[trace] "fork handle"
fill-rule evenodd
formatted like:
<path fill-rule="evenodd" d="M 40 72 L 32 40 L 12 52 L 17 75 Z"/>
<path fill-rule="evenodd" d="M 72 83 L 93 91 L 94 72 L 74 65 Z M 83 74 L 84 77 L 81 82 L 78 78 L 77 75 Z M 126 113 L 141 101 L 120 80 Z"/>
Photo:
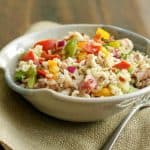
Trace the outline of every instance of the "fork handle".
<path fill-rule="evenodd" d="M 128 122 L 132 117 L 140 108 L 142 106 L 138 105 L 134 107 L 133 108 L 129 113 L 123 120 L 122 122 L 121 120 L 121 122 L 117 128 L 116 128 L 112 134 L 112 135 L 109 139 L 109 141 L 108 139 L 104 145 L 101 150 L 112 150 L 112 148 L 114 144 L 120 135 L 120 134 L 125 127 Z"/>

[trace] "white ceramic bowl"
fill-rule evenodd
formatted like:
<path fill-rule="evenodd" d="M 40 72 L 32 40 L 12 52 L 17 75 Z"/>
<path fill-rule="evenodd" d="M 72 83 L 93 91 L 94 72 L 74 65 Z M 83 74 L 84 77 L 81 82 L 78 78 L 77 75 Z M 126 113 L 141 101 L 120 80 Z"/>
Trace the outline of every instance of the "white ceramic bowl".
<path fill-rule="evenodd" d="M 0 54 L 0 67 L 4 69 L 5 73 L 5 77 L 8 84 L 11 88 L 20 94 L 24 97 L 38 109 L 42 112 L 47 114 L 64 120 L 84 122 L 101 120 L 106 118 L 110 116 L 119 111 L 131 103 L 136 101 L 140 99 L 144 95 L 150 92 L 150 86 L 137 91 L 133 93 L 121 96 L 117 96 L 101 98 L 83 98 L 67 96 L 61 94 L 52 90 L 48 89 L 25 89 L 15 84 L 14 79 L 13 81 L 13 76 L 18 58 L 20 54 L 20 48 L 28 49 L 32 44 L 39 40 L 47 38 L 61 38 L 65 36 L 69 31 L 77 31 L 89 34 L 89 35 L 93 35 L 98 27 L 103 27 L 118 38 L 122 38 L 126 37 L 131 39 L 134 42 L 135 48 L 140 50 L 150 55 L 150 40 L 147 39 L 137 34 L 117 27 L 106 25 L 97 25 L 80 24 L 76 25 L 63 25 L 56 27 L 43 31 L 22 36 L 13 41 L 3 48 Z"/>

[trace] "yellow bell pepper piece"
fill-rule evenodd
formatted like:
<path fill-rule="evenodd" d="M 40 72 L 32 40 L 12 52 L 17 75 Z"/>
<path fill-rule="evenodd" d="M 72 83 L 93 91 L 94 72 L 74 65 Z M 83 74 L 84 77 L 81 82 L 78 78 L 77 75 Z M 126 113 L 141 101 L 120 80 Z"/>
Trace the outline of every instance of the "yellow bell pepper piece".
<path fill-rule="evenodd" d="M 101 96 L 112 96 L 113 95 L 110 89 L 108 88 L 103 88 L 99 90 L 94 93 L 94 96 L 100 97 Z"/>
<path fill-rule="evenodd" d="M 104 47 L 102 47 L 101 50 L 103 54 L 104 58 L 105 58 L 111 53 Z"/>
<path fill-rule="evenodd" d="M 77 59 L 80 61 L 84 60 L 85 58 L 86 60 L 87 54 L 86 52 L 81 52 L 77 55 Z"/>
<path fill-rule="evenodd" d="M 108 32 L 101 28 L 98 28 L 96 31 L 96 35 L 100 35 L 100 37 L 106 40 L 108 40 L 110 38 L 110 34 Z"/>
<path fill-rule="evenodd" d="M 78 44 L 77 44 L 79 48 L 83 48 L 87 43 L 86 41 L 79 41 Z"/>
<path fill-rule="evenodd" d="M 54 76 L 55 77 L 58 75 L 59 69 L 57 62 L 53 60 L 48 60 L 49 72 L 51 72 Z"/>
<path fill-rule="evenodd" d="M 116 48 L 119 48 L 120 46 L 120 42 L 118 41 L 111 41 L 113 42 L 109 42 L 109 46 Z"/>

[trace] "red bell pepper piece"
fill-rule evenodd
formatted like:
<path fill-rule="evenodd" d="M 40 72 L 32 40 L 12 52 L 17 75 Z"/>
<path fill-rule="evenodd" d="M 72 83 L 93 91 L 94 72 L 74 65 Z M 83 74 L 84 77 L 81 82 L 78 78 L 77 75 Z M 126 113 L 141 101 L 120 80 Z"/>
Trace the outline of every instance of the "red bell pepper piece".
<path fill-rule="evenodd" d="M 114 67 L 116 67 L 120 69 L 127 69 L 131 66 L 130 65 L 129 63 L 125 61 L 121 61 L 120 63 L 114 65 Z"/>
<path fill-rule="evenodd" d="M 52 59 L 56 58 L 60 58 L 61 57 L 57 54 L 53 54 L 49 55 L 49 58 Z"/>
<path fill-rule="evenodd" d="M 98 42 L 101 38 L 101 36 L 99 35 L 95 35 L 93 38 L 94 41 Z"/>
<path fill-rule="evenodd" d="M 41 69 L 37 70 L 37 74 L 44 77 L 46 76 L 46 72 L 43 70 L 39 70 Z"/>
<path fill-rule="evenodd" d="M 23 55 L 21 59 L 24 61 L 34 60 L 33 61 L 35 60 L 35 56 L 33 52 L 31 51 L 29 51 L 27 52 Z"/>
<path fill-rule="evenodd" d="M 42 58 L 45 58 L 45 60 L 51 60 L 55 58 L 60 58 L 60 55 L 56 54 L 47 54 L 44 50 L 41 55 Z"/>
<path fill-rule="evenodd" d="M 44 50 L 41 55 L 41 58 L 43 58 L 47 60 L 49 59 L 49 54 L 47 54 Z"/>
<path fill-rule="evenodd" d="M 36 43 L 35 43 L 34 47 L 38 45 L 40 45 L 44 48 L 42 49 L 47 52 L 49 50 L 57 48 L 56 47 L 56 40 L 51 39 L 47 39 L 47 40 L 40 41 Z"/>

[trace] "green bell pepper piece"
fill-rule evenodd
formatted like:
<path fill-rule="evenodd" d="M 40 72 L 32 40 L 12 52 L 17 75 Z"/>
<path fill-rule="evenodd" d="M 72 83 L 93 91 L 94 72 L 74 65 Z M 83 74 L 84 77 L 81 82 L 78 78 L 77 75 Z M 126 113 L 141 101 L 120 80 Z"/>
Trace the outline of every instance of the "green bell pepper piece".
<path fill-rule="evenodd" d="M 37 74 L 36 72 L 36 68 L 31 67 L 30 69 L 29 67 L 29 69 L 26 74 L 27 74 L 28 78 L 29 77 L 33 76 Z"/>
<path fill-rule="evenodd" d="M 28 78 L 28 80 L 27 84 L 28 88 L 33 88 L 35 83 L 36 83 L 36 76 L 32 76 Z"/>
<path fill-rule="evenodd" d="M 131 74 L 133 71 L 133 67 L 131 65 L 128 69 L 128 72 Z"/>
<path fill-rule="evenodd" d="M 72 57 L 76 54 L 77 48 L 77 40 L 76 39 L 72 39 L 69 41 L 68 42 L 64 49 L 65 51 L 66 58 L 67 57 Z"/>
<path fill-rule="evenodd" d="M 36 83 L 37 75 L 36 69 L 34 68 L 30 68 L 27 73 L 28 79 L 27 84 L 28 88 L 33 88 L 35 83 Z"/>

